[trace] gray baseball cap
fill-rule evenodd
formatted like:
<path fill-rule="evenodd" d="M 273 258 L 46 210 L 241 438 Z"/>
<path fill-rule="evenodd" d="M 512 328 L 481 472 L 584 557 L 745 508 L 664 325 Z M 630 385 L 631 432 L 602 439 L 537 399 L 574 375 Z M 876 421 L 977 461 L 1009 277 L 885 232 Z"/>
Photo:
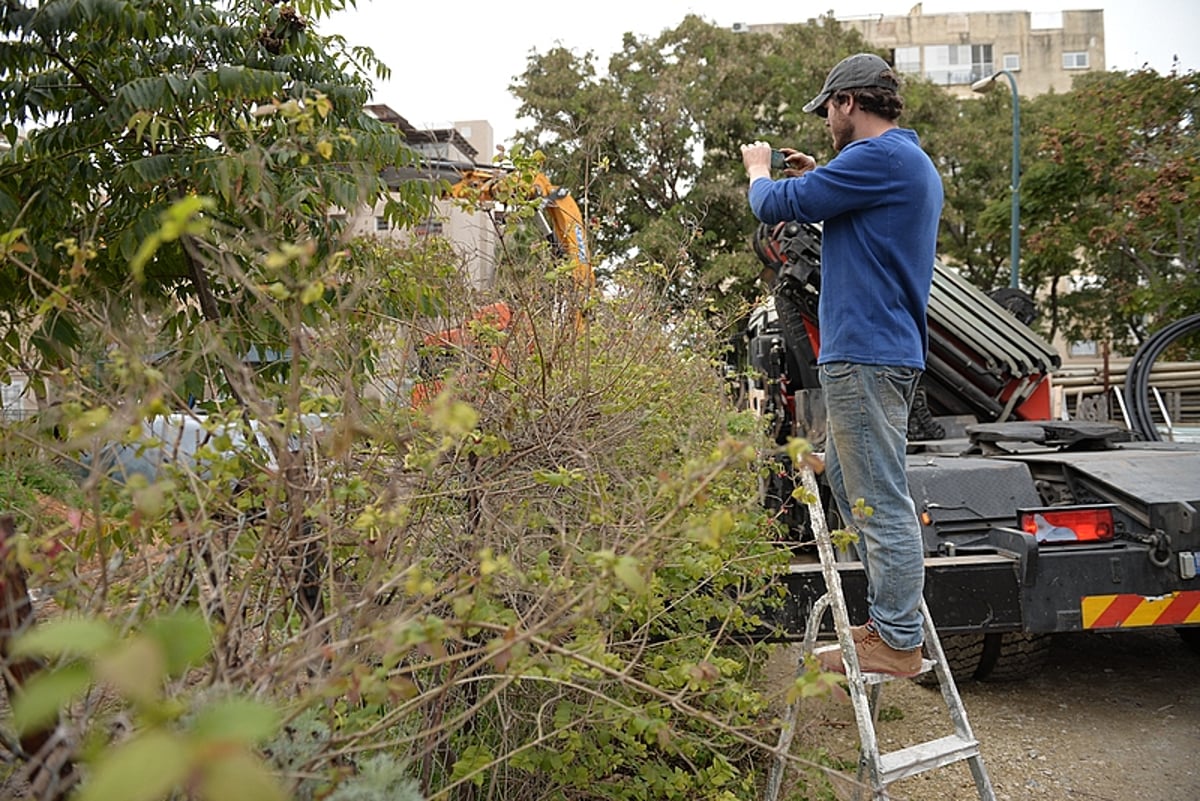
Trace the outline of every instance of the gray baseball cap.
<path fill-rule="evenodd" d="M 828 74 L 821 92 L 802 108 L 806 112 L 815 112 L 824 116 L 820 111 L 830 96 L 839 91 L 847 89 L 875 87 L 898 91 L 899 85 L 889 64 L 877 55 L 869 53 L 861 53 L 847 57 L 839 62 Z"/>

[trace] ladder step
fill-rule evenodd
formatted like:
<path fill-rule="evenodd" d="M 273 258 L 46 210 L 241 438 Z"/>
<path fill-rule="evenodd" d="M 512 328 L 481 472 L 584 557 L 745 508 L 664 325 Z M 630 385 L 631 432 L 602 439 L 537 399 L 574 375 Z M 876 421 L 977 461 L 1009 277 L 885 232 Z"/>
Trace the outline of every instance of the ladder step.
<path fill-rule="evenodd" d="M 980 756 L 978 741 L 953 734 L 941 738 L 880 755 L 879 764 L 882 783 L 886 784 L 930 770 L 964 760 Z"/>
<path fill-rule="evenodd" d="M 864 685 L 882 684 L 882 683 L 899 679 L 899 677 L 884 673 L 869 671 L 862 671 L 862 677 Z M 937 662 L 923 657 L 921 668 L 918 675 L 925 673 L 933 669 Z M 833 651 L 838 649 L 839 645 L 828 645 L 813 649 L 813 655 L 820 654 L 820 653 Z"/>

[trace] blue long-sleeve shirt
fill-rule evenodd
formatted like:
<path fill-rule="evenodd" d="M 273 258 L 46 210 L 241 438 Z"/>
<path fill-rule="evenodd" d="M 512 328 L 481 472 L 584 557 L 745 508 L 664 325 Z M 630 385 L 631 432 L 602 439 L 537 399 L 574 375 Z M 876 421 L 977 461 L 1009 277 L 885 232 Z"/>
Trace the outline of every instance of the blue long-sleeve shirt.
<path fill-rule="evenodd" d="M 914 131 L 896 127 L 880 135 L 848 143 L 832 161 L 797 178 L 755 180 L 748 191 L 751 210 L 761 222 L 772 224 L 785 221 L 822 222 L 821 289 L 819 300 L 820 364 L 842 361 L 865 364 L 905 366 L 924 370 L 928 343 L 926 316 L 936 250 L 938 226 L 944 198 L 941 178 Z"/>

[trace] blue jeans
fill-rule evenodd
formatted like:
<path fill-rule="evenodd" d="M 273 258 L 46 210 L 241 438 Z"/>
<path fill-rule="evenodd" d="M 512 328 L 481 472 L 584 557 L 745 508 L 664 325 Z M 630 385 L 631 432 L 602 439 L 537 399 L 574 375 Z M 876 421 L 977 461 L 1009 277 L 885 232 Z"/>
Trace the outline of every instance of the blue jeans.
<path fill-rule="evenodd" d="M 866 573 L 868 610 L 874 627 L 886 644 L 898 650 L 914 649 L 923 645 L 923 619 L 919 608 L 924 584 L 924 556 L 921 530 L 908 487 L 905 461 L 908 417 L 921 372 L 912 368 L 839 362 L 820 365 L 820 379 L 827 410 L 826 475 L 838 509 L 847 528 L 858 534 L 858 551 Z M 855 519 L 854 507 L 860 498 L 874 513 Z"/>

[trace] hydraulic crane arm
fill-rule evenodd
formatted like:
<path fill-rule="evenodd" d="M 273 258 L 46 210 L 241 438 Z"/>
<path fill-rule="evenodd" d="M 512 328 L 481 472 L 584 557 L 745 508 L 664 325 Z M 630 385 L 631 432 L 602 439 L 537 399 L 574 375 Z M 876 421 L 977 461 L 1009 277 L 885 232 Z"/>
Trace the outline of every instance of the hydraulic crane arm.
<path fill-rule="evenodd" d="M 515 201 L 535 200 L 534 223 L 551 246 L 555 255 L 569 264 L 577 289 L 586 297 L 595 289 L 595 278 L 581 211 L 567 189 L 553 185 L 545 175 L 537 172 L 530 181 L 514 176 L 510 170 L 467 163 L 433 160 L 424 163 L 423 168 L 404 169 L 403 179 L 434 181 L 441 196 L 499 204 Z M 472 346 L 472 338 L 468 325 L 425 336 L 426 347 L 450 351 Z M 414 406 L 421 407 L 441 389 L 441 381 L 432 359 L 424 359 L 421 373 L 424 379 L 414 389 L 412 400 Z M 505 302 L 498 302 L 477 311 L 470 322 L 485 322 L 502 331 L 513 324 L 513 311 Z M 500 365 L 506 361 L 502 350 L 494 345 L 485 363 Z M 576 311 L 576 323 L 581 326 L 585 320 L 582 311 Z"/>
<path fill-rule="evenodd" d="M 429 159 L 418 165 L 392 169 L 388 174 L 389 181 L 424 181 L 433 185 L 437 193 L 449 197 L 499 203 L 516 200 L 534 200 L 537 204 L 534 222 L 560 258 L 568 260 L 577 284 L 586 291 L 591 291 L 595 284 L 594 271 L 581 210 L 567 189 L 554 185 L 544 174 L 536 173 L 530 183 L 522 183 L 513 178 L 512 171 L 505 168 L 444 159 Z"/>
<path fill-rule="evenodd" d="M 529 188 L 538 205 L 534 219 L 537 226 L 559 257 L 566 259 L 572 264 L 572 272 L 579 286 L 589 291 L 595 286 L 594 273 L 581 212 L 578 205 L 567 189 L 553 185 L 545 175 L 537 173 Z M 457 179 L 452 181 L 448 194 L 457 198 L 472 197 L 488 201 L 499 201 L 512 194 L 512 184 L 502 184 L 503 179 L 510 175 L 509 171 L 499 168 L 487 168 L 476 165 L 460 165 L 456 171 Z"/>

